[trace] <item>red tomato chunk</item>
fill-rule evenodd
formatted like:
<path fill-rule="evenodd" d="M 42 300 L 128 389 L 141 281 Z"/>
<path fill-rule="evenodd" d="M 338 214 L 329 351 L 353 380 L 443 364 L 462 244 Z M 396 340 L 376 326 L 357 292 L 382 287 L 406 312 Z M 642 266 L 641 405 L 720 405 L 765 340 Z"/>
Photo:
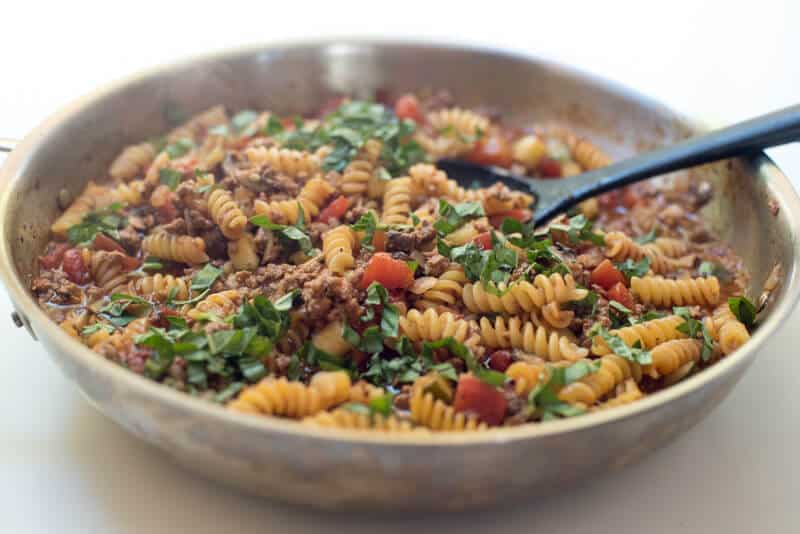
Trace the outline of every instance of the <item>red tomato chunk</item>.
<path fill-rule="evenodd" d="M 410 286 L 414 282 L 413 274 L 409 266 L 404 261 L 393 259 L 389 253 L 380 252 L 373 255 L 366 267 L 361 282 L 361 287 L 366 288 L 373 282 L 378 282 L 388 289 L 404 289 Z"/>
<path fill-rule="evenodd" d="M 562 175 L 562 168 L 561 164 L 558 160 L 551 158 L 543 158 L 539 166 L 539 170 L 543 178 L 560 178 Z"/>
<path fill-rule="evenodd" d="M 505 372 L 507 368 L 511 365 L 512 361 L 510 352 L 506 350 L 495 350 L 489 357 L 487 361 L 489 367 L 493 370 L 500 372 Z"/>
<path fill-rule="evenodd" d="M 623 282 L 617 282 L 614 286 L 609 289 L 607 295 L 610 300 L 614 300 L 630 309 L 635 305 L 633 299 L 628 289 Z"/>
<path fill-rule="evenodd" d="M 600 286 L 607 290 L 620 282 L 624 283 L 625 279 L 623 273 L 616 268 L 609 259 L 605 259 L 592 271 L 590 278 L 591 282 Z"/>
<path fill-rule="evenodd" d="M 411 120 L 418 124 L 422 123 L 423 119 L 419 107 L 419 103 L 416 97 L 411 94 L 405 94 L 398 98 L 395 104 L 395 113 L 398 118 Z"/>
<path fill-rule="evenodd" d="M 475 144 L 472 151 L 468 154 L 467 159 L 475 163 L 483 165 L 497 166 L 507 168 L 511 166 L 512 162 L 512 152 L 510 143 L 505 138 L 498 135 L 482 136 Z"/>
<path fill-rule="evenodd" d="M 484 232 L 475 237 L 473 240 L 478 246 L 484 250 L 488 250 L 492 249 L 492 244 L 490 232 Z"/>
<path fill-rule="evenodd" d="M 477 414 L 481 420 L 490 425 L 500 425 L 505 417 L 507 402 L 502 392 L 473 376 L 464 374 L 460 377 L 455 395 L 454 408 L 458 412 L 469 412 Z"/>
<path fill-rule="evenodd" d="M 346 212 L 350 205 L 350 201 L 345 197 L 339 196 L 320 212 L 318 219 L 322 222 L 327 222 L 332 219 L 340 219 Z"/>
<path fill-rule="evenodd" d="M 63 269 L 69 280 L 76 284 L 86 284 L 89 280 L 89 272 L 83 260 L 80 250 L 75 248 L 71 248 L 65 252 L 63 258 Z"/>

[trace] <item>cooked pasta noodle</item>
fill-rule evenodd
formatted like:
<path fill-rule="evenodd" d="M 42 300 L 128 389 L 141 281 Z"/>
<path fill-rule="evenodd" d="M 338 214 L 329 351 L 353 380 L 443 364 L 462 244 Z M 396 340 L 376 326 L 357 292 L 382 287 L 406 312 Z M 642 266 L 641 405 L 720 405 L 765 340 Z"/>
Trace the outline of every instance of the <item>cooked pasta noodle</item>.
<path fill-rule="evenodd" d="M 714 277 L 672 280 L 657 276 L 648 276 L 641 278 L 633 276 L 631 280 L 631 290 L 643 303 L 661 307 L 695 305 L 710 307 L 716 305 L 720 296 L 720 287 L 718 279 Z"/>
<path fill-rule="evenodd" d="M 711 316 L 705 318 L 705 324 L 710 334 L 715 340 L 719 342 L 720 348 L 723 354 L 728 355 L 740 347 L 749 339 L 750 335 L 745 325 L 736 318 L 731 311 L 728 303 L 724 302 L 723 304 L 716 308 Z"/>
<path fill-rule="evenodd" d="M 664 317 L 617 329 L 611 330 L 610 333 L 619 337 L 629 346 L 634 346 L 638 343 L 641 348 L 650 349 L 664 342 L 684 337 L 686 335 L 677 329 L 685 322 L 683 318 L 674 315 Z M 601 356 L 612 352 L 600 336 L 596 336 L 592 341 L 592 354 Z"/>
<path fill-rule="evenodd" d="M 162 259 L 191 264 L 200 264 L 208 261 L 209 259 L 205 251 L 205 243 L 201 238 L 182 235 L 169 234 L 165 232 L 161 232 L 150 235 L 144 239 L 142 246 L 145 253 L 151 256 Z"/>
<path fill-rule="evenodd" d="M 221 189 L 214 189 L 208 193 L 207 199 L 208 205 L 208 211 L 214 221 L 219 227 L 225 237 L 232 240 L 237 240 L 242 236 L 247 224 L 247 218 L 227 190 Z"/>
<path fill-rule="evenodd" d="M 152 143 L 148 142 L 127 146 L 115 159 L 110 166 L 109 170 L 109 174 L 113 179 L 128 181 L 139 176 L 143 176 L 157 154 Z"/>
<path fill-rule="evenodd" d="M 537 327 L 531 322 L 524 322 L 518 317 L 511 317 L 507 319 L 500 317 L 495 318 L 494 323 L 486 317 L 482 317 L 479 322 L 481 340 L 489 348 L 516 348 L 535 354 L 544 359 L 554 361 L 565 360 L 576 361 L 588 355 L 588 350 L 578 346 L 566 335 L 545 328 L 541 326 Z"/>
<path fill-rule="evenodd" d="M 355 263 L 353 252 L 356 246 L 356 241 L 355 234 L 349 226 L 341 225 L 323 234 L 323 243 L 322 252 L 324 256 L 327 267 L 333 272 L 341 275 L 354 267 Z"/>

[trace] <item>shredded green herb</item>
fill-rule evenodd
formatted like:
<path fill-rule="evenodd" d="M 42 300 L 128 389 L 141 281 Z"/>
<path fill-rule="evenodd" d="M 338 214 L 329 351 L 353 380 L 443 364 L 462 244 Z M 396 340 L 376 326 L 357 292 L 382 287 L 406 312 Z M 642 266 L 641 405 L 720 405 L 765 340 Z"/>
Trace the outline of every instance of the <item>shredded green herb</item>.
<path fill-rule="evenodd" d="M 120 238 L 118 230 L 125 226 L 127 220 L 119 213 L 122 208 L 120 203 L 115 203 L 103 209 L 91 212 L 84 216 L 83 220 L 79 223 L 70 227 L 67 231 L 67 237 L 71 244 L 78 246 L 86 246 L 90 245 L 98 233 L 102 233 L 118 242 Z"/>
<path fill-rule="evenodd" d="M 755 305 L 744 296 L 735 296 L 728 299 L 729 308 L 735 317 L 746 326 L 748 330 L 752 330 L 755 325 L 757 314 L 757 309 Z"/>

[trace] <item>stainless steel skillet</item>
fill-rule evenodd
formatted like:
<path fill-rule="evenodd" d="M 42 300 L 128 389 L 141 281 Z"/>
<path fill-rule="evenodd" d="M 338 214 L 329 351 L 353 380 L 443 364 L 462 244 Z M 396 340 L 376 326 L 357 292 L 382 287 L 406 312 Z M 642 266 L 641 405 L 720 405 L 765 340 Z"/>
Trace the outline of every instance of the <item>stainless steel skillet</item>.
<path fill-rule="evenodd" d="M 48 226 L 57 214 L 56 196 L 62 187 L 76 194 L 91 177 L 101 176 L 120 147 L 166 130 L 179 111 L 189 114 L 218 103 L 236 108 L 269 108 L 281 113 L 308 111 L 335 93 L 371 94 L 380 87 L 399 91 L 429 87 L 448 87 L 465 106 L 491 104 L 517 122 L 562 121 L 595 139 L 617 157 L 673 142 L 700 130 L 697 126 L 665 107 L 625 89 L 550 63 L 498 51 L 438 44 L 378 41 L 334 41 L 278 44 L 207 56 L 142 74 L 100 90 L 63 109 L 30 134 L 15 148 L 0 171 L 0 273 L 23 325 L 28 326 L 67 375 L 102 412 L 194 471 L 257 494 L 330 508 L 413 510 L 456 508 L 524 498 L 631 463 L 691 427 L 718 405 L 739 379 L 764 342 L 787 317 L 798 297 L 800 202 L 785 176 L 762 154 L 694 169 L 691 178 L 711 181 L 716 195 L 703 214 L 724 238 L 732 242 L 752 273 L 751 296 L 758 296 L 775 265 L 781 266 L 779 282 L 761 318 L 763 324 L 744 348 L 699 375 L 625 408 L 551 423 L 503 429 L 484 434 L 444 435 L 426 438 L 312 430 L 287 421 L 233 414 L 146 380 L 99 357 L 60 330 L 39 310 L 27 289 L 37 256 L 48 239 Z"/>

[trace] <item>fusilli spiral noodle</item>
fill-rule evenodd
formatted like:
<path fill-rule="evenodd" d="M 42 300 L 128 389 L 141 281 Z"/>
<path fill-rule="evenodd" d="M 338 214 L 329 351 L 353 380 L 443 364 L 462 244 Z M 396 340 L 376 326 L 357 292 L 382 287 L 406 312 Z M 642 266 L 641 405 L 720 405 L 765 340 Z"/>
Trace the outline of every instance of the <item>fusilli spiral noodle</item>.
<path fill-rule="evenodd" d="M 411 183 L 410 178 L 406 177 L 391 179 L 393 180 L 387 181 L 383 198 L 383 209 L 381 221 L 386 224 L 404 224 L 408 222 L 410 210 L 411 196 Z"/>
<path fill-rule="evenodd" d="M 715 341 L 717 341 L 723 354 L 728 355 L 744 344 L 751 337 L 745 325 L 736 318 L 731 311 L 728 303 L 725 302 L 715 309 L 711 317 L 707 317 L 704 322 L 709 333 Z"/>
<path fill-rule="evenodd" d="M 247 157 L 252 164 L 262 166 L 267 166 L 275 172 L 299 178 L 309 177 L 319 172 L 320 168 L 320 163 L 319 159 L 315 154 L 284 148 L 258 146 L 260 147 L 249 147 L 245 152 Z"/>
<path fill-rule="evenodd" d="M 437 278 L 435 282 L 429 290 L 425 291 L 415 305 L 419 309 L 425 309 L 440 306 L 451 306 L 455 305 L 462 295 L 463 287 L 467 280 L 462 267 L 453 264 L 447 271 Z"/>
<path fill-rule="evenodd" d="M 296 199 L 267 202 L 260 200 L 254 201 L 254 210 L 256 214 L 269 216 L 273 222 L 280 223 L 296 224 L 299 217 L 299 209 L 302 208 L 305 221 L 309 221 L 319 213 L 321 207 L 334 190 L 330 184 L 321 178 L 312 178 L 305 185 Z"/>
<path fill-rule="evenodd" d="M 690 361 L 697 361 L 701 355 L 702 347 L 702 342 L 695 339 L 679 339 L 662 343 L 651 350 L 652 364 L 646 366 L 646 372 L 654 378 L 670 374 L 678 369 Z"/>
<path fill-rule="evenodd" d="M 176 235 L 163 232 L 158 232 L 147 236 L 143 241 L 142 245 L 143 249 L 147 255 L 162 259 L 190 264 L 200 264 L 209 261 L 205 251 L 205 243 L 202 238 L 183 235 Z"/>
<path fill-rule="evenodd" d="M 341 192 L 345 195 L 350 196 L 363 195 L 367 193 L 369 183 L 372 179 L 375 171 L 373 164 L 364 159 L 355 159 L 346 166 L 339 183 Z"/>
<path fill-rule="evenodd" d="M 653 243 L 641 246 L 628 236 L 620 232 L 610 232 L 604 236 L 607 248 L 606 256 L 616 261 L 621 261 L 630 258 L 637 261 L 645 257 L 650 259 L 650 267 L 654 272 L 663 274 L 675 271 L 681 268 L 689 267 L 694 258 L 672 259 L 663 251 L 676 252 L 675 248 L 664 244 L 660 246 Z"/>
<path fill-rule="evenodd" d="M 121 291 L 129 279 L 130 274 L 124 267 L 123 263 L 124 255 L 118 252 L 100 251 L 94 251 L 87 249 L 82 249 L 82 254 L 85 265 L 87 266 L 94 282 L 98 287 L 102 288 L 105 293 L 111 294 Z"/>
<path fill-rule="evenodd" d="M 558 394 L 560 400 L 573 404 L 581 404 L 585 406 L 591 406 L 598 400 L 610 393 L 618 385 L 631 378 L 637 382 L 641 379 L 641 369 L 639 365 L 613 354 L 602 356 L 599 370 L 585 376 L 579 380 L 564 387 Z"/>
<path fill-rule="evenodd" d="M 664 317 L 609 331 L 610 333 L 619 337 L 631 348 L 638 342 L 642 348 L 648 350 L 664 342 L 685 337 L 683 333 L 678 330 L 679 326 L 685 322 L 684 318 L 674 315 Z M 592 341 L 592 353 L 596 355 L 604 355 L 611 352 L 604 340 L 598 335 Z"/>
<path fill-rule="evenodd" d="M 127 183 L 120 183 L 110 193 L 114 202 L 118 202 L 132 206 L 137 206 L 143 203 L 143 194 L 146 188 L 146 183 L 142 180 L 134 180 Z"/>
<path fill-rule="evenodd" d="M 360 430 L 367 430 L 392 433 L 425 432 L 422 428 L 415 427 L 408 421 L 400 419 L 392 415 L 388 417 L 380 414 L 364 414 L 349 410 L 345 407 L 328 412 L 321 412 L 312 417 L 308 417 L 303 420 L 303 424 L 328 428 Z"/>
<path fill-rule="evenodd" d="M 514 282 L 508 286 L 501 285 L 497 287 L 503 294 L 498 296 L 489 292 L 484 289 L 482 283 L 466 284 L 463 290 L 462 297 L 465 305 L 472 313 L 503 313 L 513 315 L 541 308 L 550 303 L 564 303 L 583 299 L 588 292 L 584 289 L 578 289 L 572 276 L 555 273 L 548 276 L 540 274 L 535 277 L 533 283 L 523 280 Z"/>
<path fill-rule="evenodd" d="M 605 167 L 611 164 L 611 158 L 598 147 L 586 139 L 578 137 L 574 135 L 566 135 L 564 140 L 571 153 L 574 160 L 585 170 L 592 170 Z"/>
<path fill-rule="evenodd" d="M 634 380 L 630 379 L 624 382 L 620 387 L 622 391 L 612 398 L 592 408 L 593 411 L 598 411 L 605 410 L 629 404 L 644 397 L 644 393 L 639 388 L 637 384 Z"/>
<path fill-rule="evenodd" d="M 257 384 L 246 388 L 233 400 L 227 404 L 228 409 L 239 412 L 297 418 L 301 418 L 313 415 L 345 401 L 349 392 L 350 380 L 346 373 L 342 372 L 331 373 L 321 372 L 314 375 L 309 385 L 299 382 L 293 382 L 283 378 L 277 379 L 270 377 L 263 379 Z"/>
<path fill-rule="evenodd" d="M 415 423 L 435 431 L 482 431 L 487 430 L 488 426 L 473 415 L 457 412 L 453 407 L 434 397 L 431 393 L 427 393 L 420 387 L 413 387 L 410 402 L 411 419 Z"/>
<path fill-rule="evenodd" d="M 355 260 L 353 255 L 353 251 L 356 247 L 356 236 L 352 229 L 346 225 L 341 225 L 330 230 L 324 234 L 322 239 L 323 243 L 322 249 L 326 265 L 330 271 L 340 275 L 353 268 L 355 264 Z"/>
<path fill-rule="evenodd" d="M 489 124 L 488 120 L 474 112 L 456 107 L 456 108 L 445 109 L 429 113 L 426 120 L 435 129 L 437 136 L 432 139 L 424 135 L 418 135 L 418 141 L 427 150 L 439 156 L 457 156 L 465 153 L 471 149 L 478 137 L 487 131 Z"/>
<path fill-rule="evenodd" d="M 128 146 L 115 158 L 109 169 L 109 175 L 114 179 L 128 181 L 139 176 L 143 176 L 146 171 L 156 156 L 156 152 L 154 146 L 149 142 L 146 142 Z"/>
<path fill-rule="evenodd" d="M 214 189 L 207 194 L 208 211 L 214 221 L 219 227 L 225 237 L 232 240 L 239 239 L 242 235 L 247 224 L 247 218 L 233 199 L 230 193 L 224 189 Z"/>
<path fill-rule="evenodd" d="M 130 294 L 144 297 L 151 296 L 164 301 L 174 290 L 174 296 L 175 300 L 186 300 L 189 295 L 189 289 L 186 281 L 182 278 L 167 274 L 155 273 L 157 274 L 142 277 L 133 280 L 129 283 L 128 290 Z"/>
<path fill-rule="evenodd" d="M 679 280 L 666 279 L 660 276 L 647 276 L 643 278 L 631 277 L 631 292 L 640 299 L 643 303 L 661 307 L 692 305 L 697 305 L 709 307 L 716 305 L 720 296 L 720 286 L 717 277 L 679 279 Z"/>
<path fill-rule="evenodd" d="M 530 391 L 542 381 L 546 379 L 546 370 L 544 366 L 520 361 L 518 361 L 511 364 L 505 371 L 506 376 L 514 381 L 514 387 L 517 395 L 526 399 Z"/>
<path fill-rule="evenodd" d="M 232 314 L 238 309 L 241 304 L 242 298 L 239 290 L 227 290 L 216 293 L 212 293 L 199 302 L 195 307 L 187 312 L 188 316 L 193 319 L 200 319 L 205 314 L 209 313 L 223 319 Z"/>
<path fill-rule="evenodd" d="M 64 236 L 69 228 L 82 222 L 83 218 L 95 209 L 99 209 L 103 204 L 102 199 L 108 196 L 109 190 L 107 187 L 98 185 L 91 181 L 76 199 L 71 204 L 55 221 L 51 226 L 51 232 L 56 235 Z M 112 203 L 109 200 L 106 205 Z"/>
<path fill-rule="evenodd" d="M 386 395 L 386 392 L 383 388 L 377 387 L 363 380 L 360 380 L 351 386 L 349 394 L 349 402 L 361 404 L 367 404 L 371 401 Z"/>
<path fill-rule="evenodd" d="M 568 337 L 557 332 L 549 330 L 542 326 L 536 326 L 530 321 L 523 322 L 519 317 L 496 317 L 493 324 L 489 318 L 483 316 L 479 322 L 481 340 L 489 348 L 516 348 L 535 354 L 544 359 L 552 361 L 566 360 L 575 361 L 588 356 L 588 350 L 578 346 Z"/>
<path fill-rule="evenodd" d="M 473 345 L 477 340 L 471 331 L 470 325 L 466 320 L 457 318 L 450 312 L 439 313 L 430 307 L 422 313 L 414 309 L 408 311 L 404 316 L 400 317 L 399 324 L 400 332 L 414 342 L 433 341 L 451 337 L 460 343 L 467 345 Z"/>

